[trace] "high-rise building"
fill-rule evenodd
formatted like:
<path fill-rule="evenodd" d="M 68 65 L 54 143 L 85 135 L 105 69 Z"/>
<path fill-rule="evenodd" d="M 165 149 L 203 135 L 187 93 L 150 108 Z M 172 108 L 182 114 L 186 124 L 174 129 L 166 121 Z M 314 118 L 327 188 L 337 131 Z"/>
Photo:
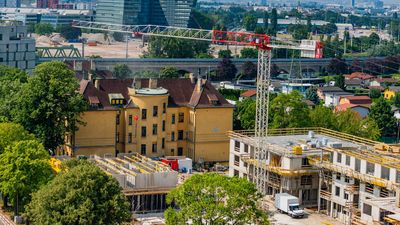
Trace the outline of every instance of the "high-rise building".
<path fill-rule="evenodd" d="M 266 6 L 267 4 L 267 0 L 261 0 L 261 5 Z"/>
<path fill-rule="evenodd" d="M 0 22 L 0 65 L 6 65 L 12 67 L 16 67 L 25 70 L 29 72 L 34 68 L 36 62 L 35 47 L 35 40 L 27 37 L 27 27 L 22 24 L 22 22 L 10 21 Z"/>
<path fill-rule="evenodd" d="M 353 2 L 351 2 L 353 9 L 355 6 L 355 0 L 351 0 Z"/>
<path fill-rule="evenodd" d="M 21 0 L 0 0 L 0 7 L 4 7 L 17 8 L 21 7 Z"/>
<path fill-rule="evenodd" d="M 137 0 L 99 0 L 97 6 L 96 21 L 98 22 L 122 24 L 128 25 L 147 24 L 173 26 L 186 27 L 188 23 L 193 4 L 193 0 L 178 0 L 174 1 L 166 0 L 145 0 L 141 1 Z"/>

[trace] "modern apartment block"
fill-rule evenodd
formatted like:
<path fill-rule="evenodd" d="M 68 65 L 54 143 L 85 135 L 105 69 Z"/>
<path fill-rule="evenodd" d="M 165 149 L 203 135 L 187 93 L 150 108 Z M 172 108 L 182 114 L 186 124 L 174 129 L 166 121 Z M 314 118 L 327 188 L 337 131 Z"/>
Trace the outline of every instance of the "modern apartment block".
<path fill-rule="evenodd" d="M 120 153 L 137 153 L 150 157 L 173 156 L 187 156 L 196 161 L 228 161 L 229 155 L 229 140 L 227 134 L 232 128 L 233 106 L 227 102 L 211 84 L 211 83 L 201 79 L 187 78 L 179 79 L 140 79 L 134 80 L 130 79 L 122 80 L 111 79 L 95 80 L 81 80 L 80 92 L 90 105 L 90 109 L 81 116 L 86 125 L 81 125 L 76 133 L 68 136 L 66 145 L 59 154 L 78 155 L 97 155 L 101 156 L 108 155 L 114 156 Z"/>
<path fill-rule="evenodd" d="M 0 7 L 14 7 L 18 8 L 21 7 L 21 0 L 0 0 Z"/>
<path fill-rule="evenodd" d="M 322 128 L 289 128 L 285 129 L 269 129 L 269 137 L 264 139 L 254 138 L 254 132 L 230 132 L 230 167 L 229 172 L 230 176 L 246 177 L 253 182 L 265 182 L 263 193 L 269 195 L 284 192 L 297 196 L 303 206 L 317 206 L 319 212 L 335 218 L 346 224 L 400 224 L 400 146 L 391 146 L 378 142 Z M 267 152 L 266 160 L 255 160 L 255 149 L 261 143 L 262 149 Z M 261 173 L 254 173 L 255 168 L 261 169 Z"/>
<path fill-rule="evenodd" d="M 171 26 L 187 27 L 193 3 L 193 0 L 146 0 L 142 1 L 136 0 L 98 0 L 96 14 L 96 22 L 111 23 L 129 25 L 147 24 Z"/>
<path fill-rule="evenodd" d="M 0 64 L 6 65 L 28 71 L 29 73 L 35 66 L 36 61 L 35 50 L 35 40 L 27 37 L 27 27 L 23 25 L 19 22 L 11 21 L 6 21 L 4 22 L 0 22 Z"/>

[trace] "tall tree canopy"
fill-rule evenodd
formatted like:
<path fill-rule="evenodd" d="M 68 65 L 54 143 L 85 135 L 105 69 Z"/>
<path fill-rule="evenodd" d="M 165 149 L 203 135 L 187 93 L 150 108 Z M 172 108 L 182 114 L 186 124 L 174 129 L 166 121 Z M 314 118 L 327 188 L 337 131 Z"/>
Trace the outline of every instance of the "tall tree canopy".
<path fill-rule="evenodd" d="M 79 87 L 78 81 L 75 77 L 75 73 L 67 67 L 67 65 L 61 62 L 47 62 L 39 65 L 34 69 L 33 74 L 23 86 L 19 92 L 17 101 L 13 111 L 13 121 L 21 124 L 30 132 L 34 134 L 44 145 L 46 149 L 54 151 L 56 148 L 64 143 L 64 136 L 66 132 L 72 132 L 76 130 L 79 122 L 79 116 L 87 107 L 87 103 L 77 91 Z"/>
<path fill-rule="evenodd" d="M 44 186 L 37 192 L 32 195 L 32 200 L 27 208 L 27 216 L 34 224 L 49 225 L 79 225 L 96 224 L 100 225 L 121 224 L 130 220 L 131 212 L 130 214 L 129 205 L 121 191 L 121 188 L 116 180 L 102 171 L 96 166 L 90 163 L 79 163 L 67 171 L 62 173 L 56 177 L 48 185 Z"/>
<path fill-rule="evenodd" d="M 52 177 L 53 171 L 48 161 L 50 157 L 42 144 L 35 140 L 25 140 L 23 141 L 15 142 L 7 147 L 4 152 L 0 156 L 0 189 L 2 193 L 12 198 L 15 205 L 17 204 L 23 206 L 29 202 L 31 194 L 39 189 L 41 186 L 46 184 Z M 16 207 L 16 213 L 18 216 L 18 207 Z"/>
<path fill-rule="evenodd" d="M 160 77 L 163 78 L 179 78 L 179 74 L 177 68 L 175 67 L 165 67 L 161 70 L 160 75 Z"/>
<path fill-rule="evenodd" d="M 225 58 L 218 64 L 216 72 L 216 79 L 219 80 L 231 80 L 236 77 L 237 69 L 235 65 L 234 65 L 230 59 L 226 58 Z"/>
<path fill-rule="evenodd" d="M 149 41 L 148 48 L 148 52 L 144 54 L 144 57 L 151 58 L 193 58 L 198 55 L 202 53 L 208 53 L 209 47 L 209 43 L 205 41 L 197 41 L 182 39 L 173 38 L 155 37 L 151 37 Z"/>
<path fill-rule="evenodd" d="M 114 77 L 118 79 L 125 79 L 129 77 L 132 73 L 132 72 L 129 67 L 125 64 L 117 64 L 114 66 L 113 73 Z"/>
<path fill-rule="evenodd" d="M 197 174 L 192 176 L 183 184 L 170 192 L 167 197 L 167 202 L 171 203 L 172 201 L 179 206 L 179 211 L 170 208 L 165 212 L 166 222 L 167 225 L 184 225 L 190 220 L 195 224 L 199 225 L 206 224 L 260 224 L 269 225 L 266 213 L 257 208 L 257 202 L 261 197 L 254 184 L 242 178 L 234 177 L 228 177 L 213 173 L 201 174 Z"/>
<path fill-rule="evenodd" d="M 0 154 L 4 152 L 4 151 L 8 146 L 13 145 L 15 141 L 16 142 L 24 140 L 34 140 L 34 136 L 24 129 L 21 125 L 13 123 L 0 123 Z"/>
<path fill-rule="evenodd" d="M 396 130 L 396 120 L 392 111 L 391 112 L 391 107 L 389 103 L 382 97 L 372 105 L 371 110 L 369 114 L 369 117 L 376 121 L 377 124 L 381 131 L 383 136 L 390 136 L 395 134 Z"/>

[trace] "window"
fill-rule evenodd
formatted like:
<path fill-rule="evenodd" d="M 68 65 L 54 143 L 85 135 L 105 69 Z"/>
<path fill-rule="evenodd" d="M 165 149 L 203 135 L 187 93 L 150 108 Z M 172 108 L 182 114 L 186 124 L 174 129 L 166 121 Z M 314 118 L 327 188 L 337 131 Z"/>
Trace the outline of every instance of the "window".
<path fill-rule="evenodd" d="M 157 124 L 153 124 L 152 134 L 155 135 L 157 135 L 157 128 L 158 128 Z"/>
<path fill-rule="evenodd" d="M 244 144 L 244 152 L 248 153 L 248 149 L 250 147 L 246 144 Z M 268 157 L 268 154 L 266 154 L 266 157 Z"/>
<path fill-rule="evenodd" d="M 162 131 L 165 131 L 165 120 L 163 120 L 162 123 Z"/>
<path fill-rule="evenodd" d="M 178 123 L 179 122 L 180 123 L 184 122 L 184 113 L 179 113 Z"/>
<path fill-rule="evenodd" d="M 162 149 L 166 148 L 165 147 L 165 138 L 162 138 Z"/>
<path fill-rule="evenodd" d="M 182 156 L 183 154 L 183 148 L 182 147 L 178 147 L 178 156 Z"/>
<path fill-rule="evenodd" d="M 367 162 L 367 174 L 374 175 L 375 168 L 375 164 L 373 163 Z"/>
<path fill-rule="evenodd" d="M 175 154 L 175 149 L 171 149 L 171 155 L 174 156 Z"/>
<path fill-rule="evenodd" d="M 350 163 L 350 156 L 346 155 L 346 162 L 345 160 L 346 165 L 348 165 L 349 167 Z"/>
<path fill-rule="evenodd" d="M 141 153 L 142 155 L 146 155 L 146 145 L 145 144 L 141 144 Z"/>
<path fill-rule="evenodd" d="M 370 193 L 368 194 L 373 194 L 374 190 L 374 185 L 369 183 L 365 183 L 365 192 Z"/>
<path fill-rule="evenodd" d="M 166 112 L 166 103 L 163 103 L 163 111 L 162 111 L 164 115 Z"/>
<path fill-rule="evenodd" d="M 128 136 L 128 143 L 132 143 L 132 133 L 129 133 Z"/>
<path fill-rule="evenodd" d="M 238 151 L 239 153 L 240 149 L 240 142 L 239 141 L 235 141 L 235 151 Z"/>
<path fill-rule="evenodd" d="M 157 152 L 157 143 L 153 143 L 152 146 L 152 152 L 155 153 Z"/>
<path fill-rule="evenodd" d="M 340 163 L 342 162 L 342 154 L 341 153 L 337 153 L 337 162 Z"/>
<path fill-rule="evenodd" d="M 146 137 L 147 133 L 146 135 L 147 131 L 145 126 L 142 126 L 141 131 L 141 135 L 142 137 Z"/>
<path fill-rule="evenodd" d="M 153 106 L 153 117 L 157 117 L 158 115 L 158 106 Z"/>
<path fill-rule="evenodd" d="M 179 130 L 178 133 L 178 140 L 183 140 L 183 130 Z"/>
<path fill-rule="evenodd" d="M 174 124 L 175 124 L 175 114 L 172 114 L 171 123 Z"/>
<path fill-rule="evenodd" d="M 120 135 L 118 131 L 116 134 L 116 143 L 119 143 L 119 135 Z"/>
<path fill-rule="evenodd" d="M 389 168 L 382 166 L 381 169 L 381 178 L 384 179 L 389 180 L 389 176 L 390 172 Z"/>
<path fill-rule="evenodd" d="M 128 119 L 129 125 L 131 125 L 133 124 L 132 118 L 132 115 L 129 115 L 129 121 Z"/>
<path fill-rule="evenodd" d="M 400 183 L 400 171 L 396 170 L 396 183 Z"/>
<path fill-rule="evenodd" d="M 144 121 L 147 117 L 147 109 L 142 109 L 142 118 Z"/>
<path fill-rule="evenodd" d="M 350 182 L 350 178 L 347 176 L 345 176 L 345 182 L 348 183 Z"/>
<path fill-rule="evenodd" d="M 173 130 L 171 133 L 171 141 L 175 141 L 175 133 Z"/>
<path fill-rule="evenodd" d="M 312 176 L 308 175 L 310 176 L 301 176 L 301 185 L 311 185 L 312 183 Z"/>
<path fill-rule="evenodd" d="M 344 193 L 344 199 L 348 200 L 349 199 L 349 195 L 346 193 Z"/>
<path fill-rule="evenodd" d="M 308 158 L 302 158 L 302 167 L 310 167 L 310 166 Z"/>
<path fill-rule="evenodd" d="M 355 159 L 355 171 L 360 172 L 361 162 L 361 160 L 359 159 Z"/>
<path fill-rule="evenodd" d="M 371 216 L 372 209 L 371 205 L 365 204 L 364 202 L 363 207 L 363 213 L 368 215 Z"/>
<path fill-rule="evenodd" d="M 3 39 L 3 34 L 0 34 L 0 41 L 4 40 Z"/>
<path fill-rule="evenodd" d="M 336 179 L 339 180 L 341 179 L 341 173 L 336 173 Z"/>
<path fill-rule="evenodd" d="M 335 194 L 336 196 L 340 196 L 340 187 L 337 187 L 336 185 L 335 190 Z"/>
<path fill-rule="evenodd" d="M 120 117 L 119 113 L 116 117 L 116 125 L 119 125 L 120 123 Z"/>

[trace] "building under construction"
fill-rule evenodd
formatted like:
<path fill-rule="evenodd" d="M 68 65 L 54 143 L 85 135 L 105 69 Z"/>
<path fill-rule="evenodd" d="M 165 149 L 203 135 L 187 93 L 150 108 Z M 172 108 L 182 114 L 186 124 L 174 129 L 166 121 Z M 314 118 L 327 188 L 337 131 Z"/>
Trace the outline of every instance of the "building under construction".
<path fill-rule="evenodd" d="M 253 132 L 239 131 L 230 133 L 230 168 L 229 172 L 231 176 L 247 177 L 250 181 L 262 183 L 262 192 L 268 195 L 284 192 L 297 196 L 302 206 L 317 206 L 319 212 L 335 218 L 346 224 L 400 224 L 400 147 L 386 144 L 322 128 L 290 128 L 286 129 L 269 129 L 268 137 L 264 137 L 262 141 L 255 137 Z M 255 159 L 255 151 L 258 147 L 266 150 L 265 160 Z M 263 171 L 255 173 L 256 168 Z M 259 146 L 261 142 L 264 146 Z M 253 174 L 257 174 L 256 178 Z"/>
<path fill-rule="evenodd" d="M 105 158 L 94 156 L 91 159 L 93 162 L 108 174 L 113 176 L 119 183 L 123 189 L 123 193 L 127 196 L 131 204 L 132 212 L 137 213 L 162 212 L 167 208 L 166 195 L 171 189 L 175 188 L 178 182 L 178 172 L 174 171 L 167 165 L 161 162 L 152 160 L 139 154 L 134 153 L 132 154 L 120 154 L 116 157 Z"/>

